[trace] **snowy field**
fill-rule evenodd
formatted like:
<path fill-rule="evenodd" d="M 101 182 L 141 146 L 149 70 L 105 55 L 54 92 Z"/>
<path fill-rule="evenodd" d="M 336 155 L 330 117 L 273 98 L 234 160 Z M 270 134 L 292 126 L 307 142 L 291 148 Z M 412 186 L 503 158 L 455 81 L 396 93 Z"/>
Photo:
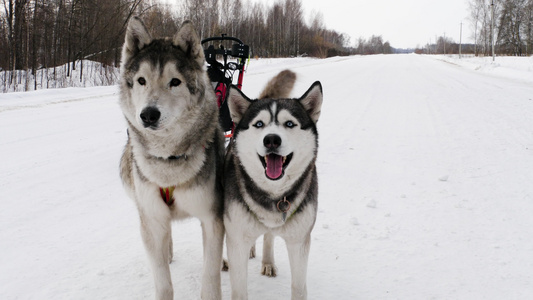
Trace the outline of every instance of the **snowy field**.
<path fill-rule="evenodd" d="M 494 64 L 486 59 L 405 55 L 333 58 L 325 60 L 303 59 L 252 60 L 244 80 L 244 92 L 252 97 L 257 96 L 265 82 L 283 68 L 291 68 L 300 76 L 293 95 L 298 97 L 316 80 L 322 81 L 325 98 L 319 123 L 320 145 L 318 164 L 320 187 L 318 219 L 313 233 L 308 272 L 308 299 L 533 299 L 533 58 L 498 58 Z M 118 106 L 117 87 L 95 87 L 51 90 L 23 93 L 0 94 L 0 291 L 0 299 L 153 299 L 153 283 L 138 229 L 139 223 L 135 206 L 123 191 L 118 173 L 118 163 L 126 137 L 125 123 Z M 176 299 L 199 299 L 201 263 L 201 233 L 199 222 L 193 219 L 174 224 L 174 260 L 171 267 Z M 261 254 L 249 264 L 249 299 L 275 300 L 290 298 L 290 278 L 287 254 L 282 240 L 277 238 L 275 250 L 279 276 L 273 279 L 260 276 Z M 223 299 L 229 299 L 230 287 L 228 274 L 222 274 Z"/>

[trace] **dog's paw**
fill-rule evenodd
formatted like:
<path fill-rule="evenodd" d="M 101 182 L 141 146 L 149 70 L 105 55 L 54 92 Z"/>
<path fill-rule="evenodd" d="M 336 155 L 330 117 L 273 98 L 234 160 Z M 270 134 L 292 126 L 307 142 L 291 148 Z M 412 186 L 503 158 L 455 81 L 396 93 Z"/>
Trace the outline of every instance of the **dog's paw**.
<path fill-rule="evenodd" d="M 250 250 L 250 254 L 249 258 L 252 259 L 256 257 L 256 250 L 255 246 L 256 245 L 252 246 Z"/>
<path fill-rule="evenodd" d="M 229 265 L 226 259 L 223 259 L 222 264 L 222 266 L 221 271 L 226 272 L 229 270 Z"/>
<path fill-rule="evenodd" d="M 268 277 L 276 277 L 277 275 L 277 269 L 275 265 L 273 264 L 267 264 L 263 263 L 262 266 L 261 274 Z"/>

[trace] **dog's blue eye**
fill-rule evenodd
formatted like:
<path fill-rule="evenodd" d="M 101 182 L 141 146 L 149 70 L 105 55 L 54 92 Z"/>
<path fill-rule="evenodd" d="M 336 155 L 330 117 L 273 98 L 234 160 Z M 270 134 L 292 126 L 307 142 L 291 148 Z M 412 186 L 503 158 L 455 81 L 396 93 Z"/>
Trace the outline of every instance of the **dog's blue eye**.
<path fill-rule="evenodd" d="M 144 77 L 139 77 L 141 78 L 137 78 L 139 79 L 137 80 L 140 85 L 143 86 L 146 84 L 146 81 Z"/>
<path fill-rule="evenodd" d="M 286 123 L 285 121 L 285 126 L 289 128 L 292 128 L 296 126 L 296 124 L 295 124 L 291 121 L 287 121 Z"/>
<path fill-rule="evenodd" d="M 170 87 L 176 87 L 180 85 L 181 84 L 181 80 L 180 80 L 176 78 L 172 78 L 171 82 L 170 83 Z"/>
<path fill-rule="evenodd" d="M 253 126 L 257 128 L 260 128 L 264 126 L 264 123 L 261 121 L 257 121 L 259 122 L 256 122 Z"/>

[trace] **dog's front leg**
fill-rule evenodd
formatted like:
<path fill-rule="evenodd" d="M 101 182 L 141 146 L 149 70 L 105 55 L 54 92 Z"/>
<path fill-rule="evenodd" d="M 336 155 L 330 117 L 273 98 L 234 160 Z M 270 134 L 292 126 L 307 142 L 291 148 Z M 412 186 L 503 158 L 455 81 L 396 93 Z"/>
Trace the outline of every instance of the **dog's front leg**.
<path fill-rule="evenodd" d="M 306 284 L 307 270 L 308 260 L 310 245 L 310 234 L 307 234 L 302 241 L 286 241 L 289 257 L 291 272 L 291 276 L 292 280 L 291 285 L 291 300 L 307 300 L 307 289 Z"/>
<path fill-rule="evenodd" d="M 219 217 L 215 217 L 211 219 L 202 220 L 203 246 L 204 261 L 202 278 L 201 299 L 204 300 L 217 300 L 221 299 L 221 282 L 220 267 L 222 264 L 223 240 L 224 236 L 224 227 L 223 220 Z"/>
<path fill-rule="evenodd" d="M 277 277 L 277 269 L 275 263 L 273 250 L 274 246 L 274 237 L 272 233 L 268 232 L 264 234 L 263 251 L 262 267 L 261 274 L 270 277 Z"/>
<path fill-rule="evenodd" d="M 170 251 L 171 236 L 170 225 L 171 227 L 170 216 L 166 217 L 157 216 L 159 217 L 149 216 L 140 211 L 141 227 L 141 234 L 148 256 L 154 279 L 156 291 L 156 299 L 161 300 L 169 300 L 173 299 L 173 291 L 169 265 L 169 261 L 171 256 Z"/>
<path fill-rule="evenodd" d="M 249 255 L 251 246 L 253 243 L 242 238 L 244 235 L 241 230 L 233 235 L 227 234 L 226 238 L 228 259 L 230 280 L 232 292 L 232 300 L 244 300 L 248 299 L 247 294 L 247 274 Z"/>

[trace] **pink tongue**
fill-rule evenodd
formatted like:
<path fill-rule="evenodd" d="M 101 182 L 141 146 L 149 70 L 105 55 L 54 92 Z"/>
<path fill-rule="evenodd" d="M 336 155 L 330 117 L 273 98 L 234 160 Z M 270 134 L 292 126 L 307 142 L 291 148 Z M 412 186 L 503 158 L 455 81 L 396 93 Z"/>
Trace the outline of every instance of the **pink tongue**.
<path fill-rule="evenodd" d="M 267 160 L 266 175 L 271 179 L 275 179 L 279 178 L 282 174 L 283 169 L 282 168 L 283 165 L 282 156 L 281 156 L 274 154 L 269 154 Z"/>

